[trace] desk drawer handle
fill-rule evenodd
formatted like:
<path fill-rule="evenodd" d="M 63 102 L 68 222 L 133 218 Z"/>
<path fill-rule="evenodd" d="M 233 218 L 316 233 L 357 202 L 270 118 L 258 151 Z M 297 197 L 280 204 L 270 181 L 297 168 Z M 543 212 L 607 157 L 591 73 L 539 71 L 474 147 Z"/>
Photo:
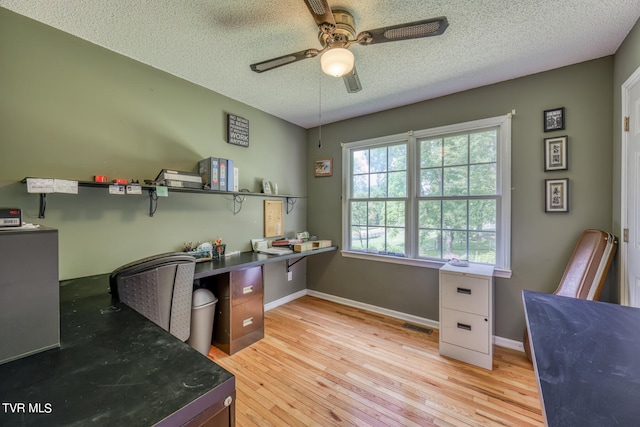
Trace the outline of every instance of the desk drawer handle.
<path fill-rule="evenodd" d="M 253 324 L 253 317 L 251 317 L 244 320 L 243 321 L 243 327 L 245 327 L 249 326 Z"/>
<path fill-rule="evenodd" d="M 471 325 L 461 323 L 457 323 L 457 327 L 460 329 L 465 329 L 463 330 L 471 331 L 472 329 Z"/>
<path fill-rule="evenodd" d="M 243 288 L 243 294 L 245 294 L 252 293 L 253 291 L 253 286 L 248 286 Z"/>
<path fill-rule="evenodd" d="M 471 289 L 463 288 L 458 287 L 457 289 L 457 293 L 469 295 L 471 295 Z"/>

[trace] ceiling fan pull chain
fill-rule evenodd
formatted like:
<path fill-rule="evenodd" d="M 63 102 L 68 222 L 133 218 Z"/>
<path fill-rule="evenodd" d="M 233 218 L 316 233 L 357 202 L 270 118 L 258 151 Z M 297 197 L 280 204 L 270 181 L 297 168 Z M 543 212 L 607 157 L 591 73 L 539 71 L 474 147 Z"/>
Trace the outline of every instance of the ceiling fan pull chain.
<path fill-rule="evenodd" d="M 319 73 L 319 116 L 318 114 L 319 120 L 318 119 L 319 127 L 318 125 L 319 130 L 318 148 L 322 148 L 322 142 L 321 137 L 322 139 L 321 132 L 322 125 L 321 118 L 321 110 L 322 90 L 322 73 Z"/>

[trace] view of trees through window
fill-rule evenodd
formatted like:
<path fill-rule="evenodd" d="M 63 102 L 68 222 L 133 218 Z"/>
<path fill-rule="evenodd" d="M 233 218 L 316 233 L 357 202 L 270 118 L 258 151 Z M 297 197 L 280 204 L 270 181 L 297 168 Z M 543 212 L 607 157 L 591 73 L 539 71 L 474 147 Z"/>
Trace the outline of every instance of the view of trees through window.
<path fill-rule="evenodd" d="M 440 259 L 458 258 L 483 263 L 493 264 L 496 260 L 497 180 L 497 142 L 498 128 L 471 133 L 419 140 L 419 167 L 418 224 L 419 256 Z"/>
<path fill-rule="evenodd" d="M 351 249 L 397 256 L 405 256 L 405 227 L 407 204 L 407 143 L 352 151 L 352 196 L 350 204 L 351 222 Z"/>
<path fill-rule="evenodd" d="M 496 262 L 497 180 L 497 128 L 468 133 L 416 140 L 418 160 L 416 197 L 417 209 L 417 240 L 417 257 L 443 259 L 457 258 L 491 264 Z M 408 142 L 404 142 L 371 148 L 355 149 L 351 151 L 350 244 L 350 249 L 394 256 L 405 256 L 409 250 L 406 230 L 411 199 L 408 195 Z"/>

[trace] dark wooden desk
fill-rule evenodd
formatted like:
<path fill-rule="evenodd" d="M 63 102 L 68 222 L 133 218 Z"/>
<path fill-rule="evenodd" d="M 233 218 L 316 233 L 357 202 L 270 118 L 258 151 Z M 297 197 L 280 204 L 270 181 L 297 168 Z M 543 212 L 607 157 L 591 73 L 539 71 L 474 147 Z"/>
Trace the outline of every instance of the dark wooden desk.
<path fill-rule="evenodd" d="M 548 426 L 556 427 L 613 426 L 631 426 L 640 425 L 640 334 L 640 309 L 555 295 L 523 291 L 523 297 L 532 350 L 533 361 L 538 380 L 544 415 Z"/>
<path fill-rule="evenodd" d="M 200 279 L 236 270 L 248 268 L 274 262 L 280 262 L 284 261 L 289 266 L 289 261 L 304 258 L 308 256 L 337 250 L 338 246 L 332 246 L 327 248 L 316 249 L 311 251 L 281 255 L 274 255 L 251 252 L 243 252 L 239 254 L 221 258 L 222 259 L 203 262 L 196 264 L 194 279 Z"/>
<path fill-rule="evenodd" d="M 229 396 L 235 403 L 235 379 L 233 375 L 122 303 L 112 300 L 109 291 L 108 275 L 100 275 L 60 282 L 60 315 L 61 347 L 0 365 L 0 426 L 145 426 L 174 426 L 186 424 L 195 417 L 204 416 L 195 424 L 199 425 L 214 411 L 229 410 L 226 426 L 234 424 L 234 402 L 228 409 L 223 402 Z"/>
<path fill-rule="evenodd" d="M 264 338 L 264 289 L 262 265 L 274 262 L 285 262 L 287 269 L 301 259 L 308 256 L 337 250 L 337 246 L 304 252 L 281 255 L 271 255 L 252 252 L 246 252 L 216 260 L 198 263 L 195 270 L 196 285 L 204 287 L 212 291 L 218 299 L 215 316 L 212 340 L 212 344 L 228 354 L 233 354 Z"/>

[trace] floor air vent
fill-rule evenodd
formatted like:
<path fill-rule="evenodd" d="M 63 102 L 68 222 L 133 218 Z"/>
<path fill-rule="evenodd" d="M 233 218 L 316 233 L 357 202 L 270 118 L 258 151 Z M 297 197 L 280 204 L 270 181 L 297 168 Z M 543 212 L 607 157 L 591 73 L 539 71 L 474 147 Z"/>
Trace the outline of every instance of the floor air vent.
<path fill-rule="evenodd" d="M 433 333 L 432 329 L 419 326 L 407 323 L 403 323 L 402 327 L 420 332 L 425 333 L 429 335 Z"/>

